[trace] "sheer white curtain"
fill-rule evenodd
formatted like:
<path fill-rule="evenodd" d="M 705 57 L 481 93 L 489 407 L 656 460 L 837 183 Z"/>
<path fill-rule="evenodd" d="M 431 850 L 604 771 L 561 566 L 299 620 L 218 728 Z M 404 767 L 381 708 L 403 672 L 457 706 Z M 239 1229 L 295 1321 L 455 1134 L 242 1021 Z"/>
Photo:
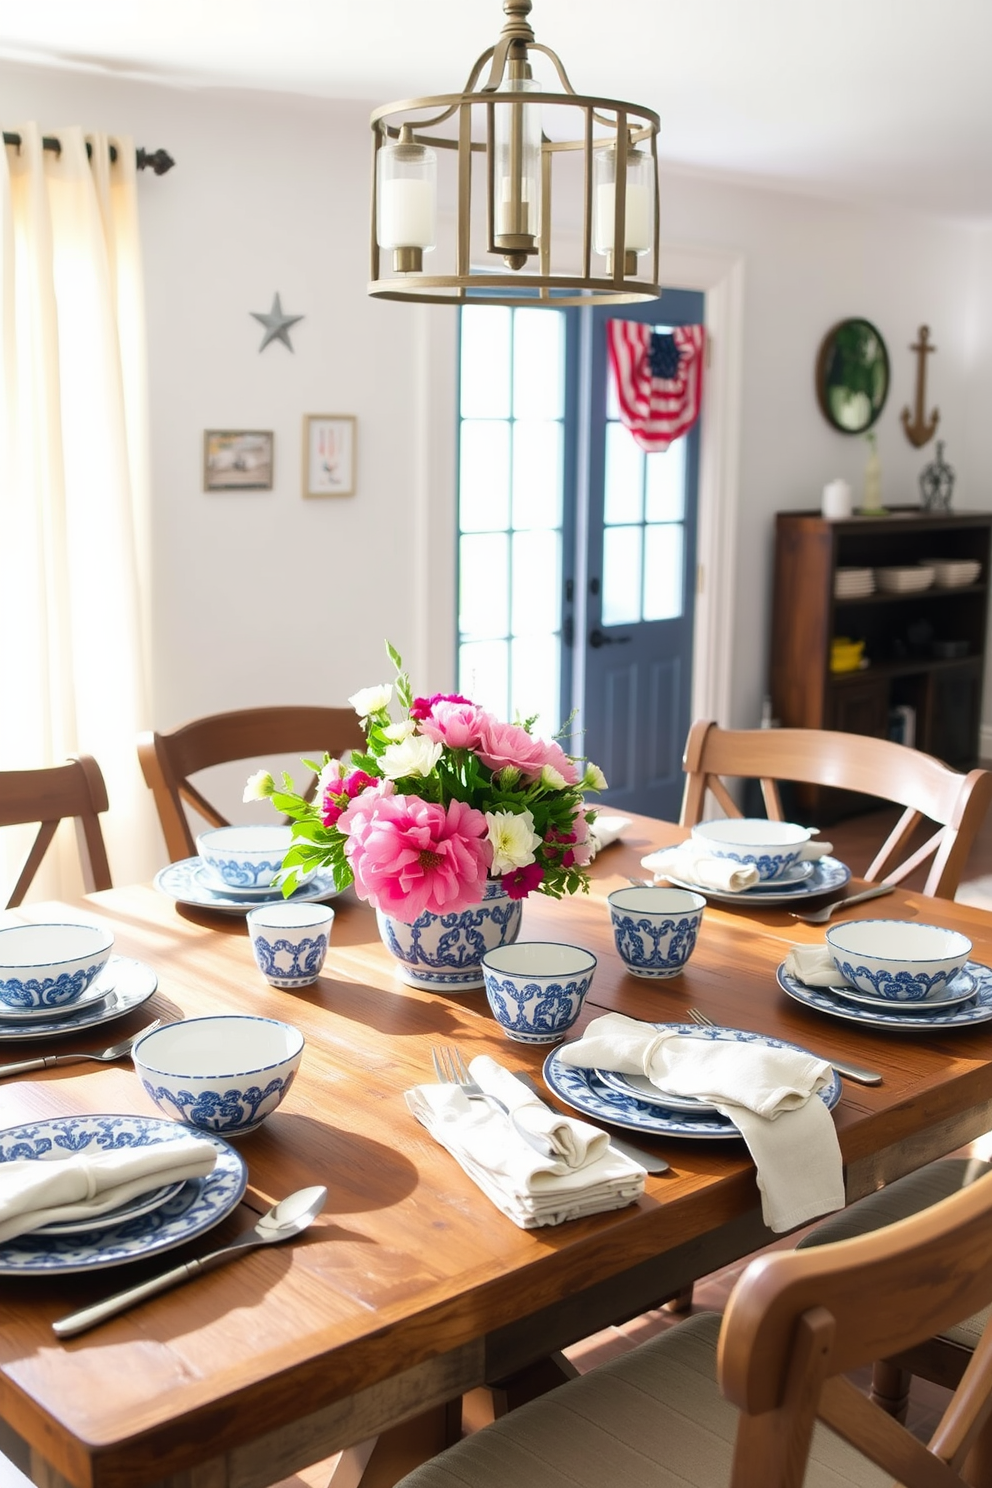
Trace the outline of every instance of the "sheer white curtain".
<path fill-rule="evenodd" d="M 39 127 L 6 123 L 22 137 L 20 147 L 6 146 L 0 176 L 0 304 L 2 343 L 0 417 L 0 769 L 58 763 L 77 750 L 95 755 L 107 779 L 110 809 L 103 822 L 115 882 L 147 878 L 154 867 L 151 804 L 136 762 L 135 735 L 147 725 L 148 471 L 146 355 L 133 143 L 115 137 L 116 161 L 111 163 L 109 137 L 72 127 L 57 130 L 61 153 L 43 150 Z M 78 889 L 71 834 L 41 887 L 47 895 Z"/>

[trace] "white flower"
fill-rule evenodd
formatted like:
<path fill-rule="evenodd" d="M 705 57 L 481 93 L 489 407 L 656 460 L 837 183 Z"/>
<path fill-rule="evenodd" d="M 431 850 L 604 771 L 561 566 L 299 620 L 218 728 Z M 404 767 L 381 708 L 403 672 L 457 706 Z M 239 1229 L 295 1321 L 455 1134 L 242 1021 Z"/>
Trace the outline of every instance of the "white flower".
<path fill-rule="evenodd" d="M 384 775 L 393 780 L 414 776 L 427 777 L 434 768 L 443 750 L 443 745 L 420 735 L 412 735 L 402 741 L 388 746 L 379 759 L 378 764 Z"/>
<path fill-rule="evenodd" d="M 386 739 L 396 742 L 402 742 L 416 731 L 416 723 L 409 718 L 398 723 L 390 725 L 382 730 L 383 735 Z"/>
<path fill-rule="evenodd" d="M 266 770 L 260 770 L 250 776 L 246 782 L 243 795 L 243 802 L 247 803 L 266 799 L 273 794 L 276 788 L 272 775 Z"/>
<path fill-rule="evenodd" d="M 382 712 L 388 707 L 392 697 L 392 684 L 381 684 L 377 686 L 361 689 L 347 699 L 361 719 L 365 719 Z"/>
<path fill-rule="evenodd" d="M 561 789 L 567 784 L 563 774 L 549 764 L 545 764 L 542 769 L 541 774 L 541 783 L 545 788 L 552 789 Z"/>
<path fill-rule="evenodd" d="M 604 772 L 597 766 L 589 761 L 579 787 L 580 790 L 589 790 L 602 791 L 607 789 L 607 782 Z"/>
<path fill-rule="evenodd" d="M 506 812 L 485 813 L 488 826 L 488 839 L 493 849 L 493 859 L 490 870 L 493 875 L 501 875 L 534 862 L 536 855 L 534 850 L 541 845 L 542 840 L 534 831 L 534 820 L 530 811 L 526 810 L 520 813 Z"/>

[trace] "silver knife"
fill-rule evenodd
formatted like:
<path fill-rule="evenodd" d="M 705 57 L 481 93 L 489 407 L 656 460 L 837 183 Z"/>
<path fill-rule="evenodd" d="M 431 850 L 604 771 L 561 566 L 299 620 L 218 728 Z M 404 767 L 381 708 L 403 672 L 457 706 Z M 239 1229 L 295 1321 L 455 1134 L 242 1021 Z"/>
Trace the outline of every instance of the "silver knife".
<path fill-rule="evenodd" d="M 884 1081 L 881 1073 L 867 1069 L 858 1065 L 837 1059 L 831 1056 L 818 1056 L 825 1060 L 840 1074 L 855 1082 L 870 1086 L 878 1086 Z"/>
<path fill-rule="evenodd" d="M 641 1166 L 649 1173 L 661 1173 L 669 1170 L 670 1165 L 662 1158 L 616 1136 L 611 1132 L 609 1136 L 610 1146 L 624 1156 Z M 527 1071 L 516 1070 L 513 1076 L 543 1100 L 543 1090 Z"/>

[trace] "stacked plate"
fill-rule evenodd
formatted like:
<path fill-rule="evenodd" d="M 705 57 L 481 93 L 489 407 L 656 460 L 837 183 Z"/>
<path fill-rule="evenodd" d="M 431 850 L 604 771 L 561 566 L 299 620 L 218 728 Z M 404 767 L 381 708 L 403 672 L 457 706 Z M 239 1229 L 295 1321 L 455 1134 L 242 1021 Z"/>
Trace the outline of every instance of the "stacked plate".
<path fill-rule="evenodd" d="M 665 877 L 669 883 L 704 895 L 708 900 L 733 905 L 766 908 L 836 892 L 850 880 L 851 870 L 844 864 L 828 855 L 817 860 L 800 863 L 778 879 L 763 882 L 746 891 L 733 892 L 714 889 L 666 872 Z M 654 872 L 653 854 L 641 860 L 643 866 Z"/>
<path fill-rule="evenodd" d="M 282 903 L 284 897 L 280 888 L 271 886 L 259 889 L 218 887 L 219 879 L 199 855 L 170 864 L 155 876 L 154 886 L 180 903 L 196 907 L 216 910 L 228 914 L 245 915 L 259 905 Z M 314 902 L 328 900 L 337 894 L 332 872 L 321 871 L 316 873 L 291 896 L 292 902 Z"/>
<path fill-rule="evenodd" d="M 933 567 L 936 586 L 940 588 L 956 588 L 968 586 L 977 582 L 981 569 L 981 563 L 977 560 L 927 559 L 925 566 Z"/>
<path fill-rule="evenodd" d="M 927 1033 L 934 1029 L 966 1026 L 992 1020 L 992 969 L 980 963 L 968 961 L 947 986 L 939 998 L 925 1002 L 900 1002 L 872 997 L 850 986 L 812 987 L 789 975 L 783 962 L 778 969 L 777 979 L 782 989 L 792 998 L 808 1007 L 832 1017 L 900 1033 Z"/>
<path fill-rule="evenodd" d="M 834 586 L 835 597 L 839 599 L 854 599 L 868 596 L 875 592 L 875 578 L 873 569 L 867 568 L 846 567 L 837 569 L 835 573 Z"/>
<path fill-rule="evenodd" d="M 619 1127 L 651 1134 L 715 1140 L 740 1137 L 738 1127 L 712 1105 L 691 1097 L 670 1095 L 654 1087 L 645 1077 L 564 1065 L 557 1049 L 548 1055 L 543 1072 L 547 1085 L 560 1099 L 582 1114 Z M 694 1024 L 654 1024 L 649 1026 L 689 1037 L 790 1048 L 798 1047 L 762 1034 L 727 1028 L 700 1028 Z M 820 1097 L 830 1110 L 840 1098 L 840 1077 L 834 1072 L 832 1082 L 820 1092 Z"/>
<path fill-rule="evenodd" d="M 919 563 L 911 566 L 899 566 L 876 568 L 875 578 L 878 589 L 885 593 L 902 594 L 909 594 L 921 592 L 933 586 L 935 579 L 935 569 L 932 565 Z"/>
<path fill-rule="evenodd" d="M 106 1023 L 125 1015 L 148 1000 L 157 988 L 157 976 L 151 968 L 139 961 L 113 955 L 102 972 L 78 1000 L 67 1006 L 21 1009 L 5 1008 L 0 1018 L 0 1043 L 30 1041 L 62 1036 Z"/>

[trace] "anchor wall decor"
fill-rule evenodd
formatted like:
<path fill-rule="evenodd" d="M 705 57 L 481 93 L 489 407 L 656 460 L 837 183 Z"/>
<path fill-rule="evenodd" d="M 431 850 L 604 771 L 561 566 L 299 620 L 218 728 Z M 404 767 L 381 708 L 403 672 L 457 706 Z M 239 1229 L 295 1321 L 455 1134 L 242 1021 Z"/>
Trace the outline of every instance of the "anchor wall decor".
<path fill-rule="evenodd" d="M 929 344 L 929 326 L 921 325 L 918 332 L 919 340 L 909 348 L 917 354 L 915 410 L 912 416 L 907 405 L 902 411 L 901 419 L 907 438 L 916 449 L 926 444 L 935 434 L 940 418 L 939 410 L 935 408 L 928 420 L 925 413 L 926 356 L 936 351 L 936 347 Z"/>

